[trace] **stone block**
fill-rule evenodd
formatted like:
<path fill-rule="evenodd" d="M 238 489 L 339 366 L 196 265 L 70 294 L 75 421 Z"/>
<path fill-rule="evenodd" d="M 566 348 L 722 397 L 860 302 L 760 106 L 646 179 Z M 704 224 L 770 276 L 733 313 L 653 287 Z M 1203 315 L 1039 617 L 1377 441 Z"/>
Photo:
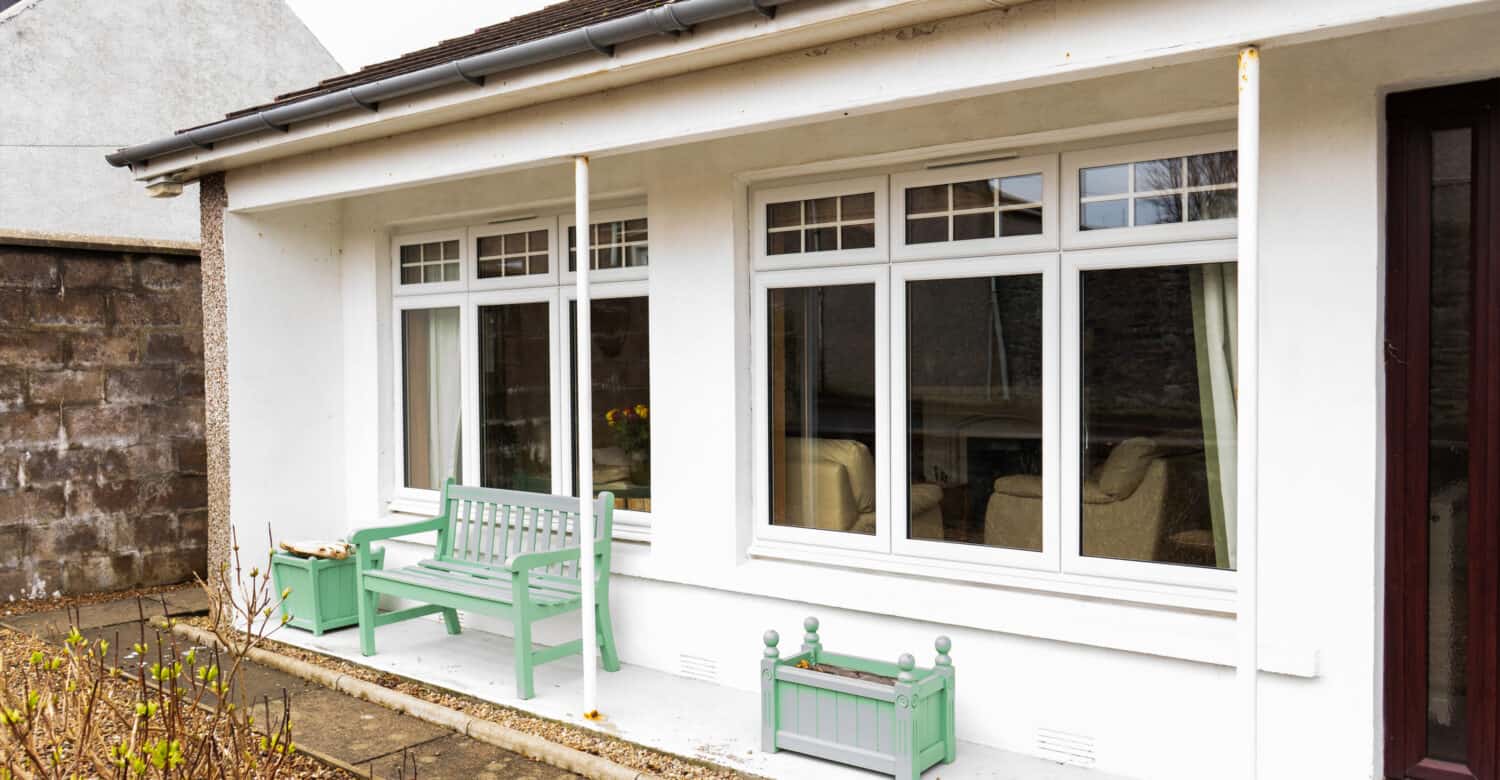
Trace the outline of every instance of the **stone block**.
<path fill-rule="evenodd" d="M 184 333 L 168 333 L 160 332 L 148 334 L 143 362 L 150 364 L 202 364 L 204 346 L 201 331 L 192 330 Z"/>
<path fill-rule="evenodd" d="M 160 257 L 150 257 L 137 262 L 140 284 L 147 288 L 157 290 L 175 289 L 185 286 L 197 286 L 200 282 L 200 265 L 197 258 L 180 258 L 168 259 Z"/>
<path fill-rule="evenodd" d="M 128 255 L 104 256 L 90 254 L 64 257 L 61 262 L 62 284 L 64 288 L 93 288 L 130 289 L 135 285 L 133 263 Z"/>
<path fill-rule="evenodd" d="M 204 376 L 201 372 L 193 371 L 184 371 L 179 378 L 179 386 L 178 390 L 180 397 L 194 399 L 205 399 L 205 381 Z"/>
<path fill-rule="evenodd" d="M 108 400 L 113 403 L 148 403 L 169 400 L 177 396 L 177 377 L 174 369 L 117 369 L 108 371 L 105 387 L 105 393 Z"/>
<path fill-rule="evenodd" d="M 141 407 L 104 405 L 63 408 L 62 419 L 67 441 L 74 445 L 114 447 L 126 447 L 136 444 L 141 436 L 143 424 L 143 411 Z"/>
<path fill-rule="evenodd" d="M 176 469 L 181 472 L 187 474 L 206 474 L 207 467 L 206 460 L 206 443 L 204 439 L 196 438 L 194 439 L 181 439 L 174 442 Z"/>
<path fill-rule="evenodd" d="M 97 472 L 98 453 L 90 449 L 38 449 L 26 452 L 21 462 L 21 467 L 27 484 L 36 485 L 65 482 L 71 480 L 93 480 Z"/>
<path fill-rule="evenodd" d="M 100 291 L 60 289 L 57 293 L 32 293 L 31 298 L 33 323 L 37 325 L 79 327 L 101 327 L 107 323 L 108 311 L 107 298 Z"/>
<path fill-rule="evenodd" d="M 58 411 L 40 408 L 34 408 L 10 412 L 0 413 L 0 450 L 17 450 L 56 446 L 62 441 Z"/>
<path fill-rule="evenodd" d="M 71 353 L 70 364 L 74 366 L 130 366 L 138 363 L 142 356 L 141 346 L 143 338 L 141 333 L 133 331 L 108 335 L 98 331 L 74 334 L 70 339 Z"/>
<path fill-rule="evenodd" d="M 0 327 L 24 327 L 29 319 L 26 292 L 20 289 L 8 288 L 0 288 Z"/>
<path fill-rule="evenodd" d="M 140 512 L 174 512 L 201 509 L 207 507 L 207 478 L 202 476 L 176 475 L 140 481 Z"/>
<path fill-rule="evenodd" d="M 0 367 L 0 413 L 17 410 L 23 407 L 26 402 L 26 376 L 23 370 Z"/>
<path fill-rule="evenodd" d="M 0 525 L 13 524 L 42 524 L 64 516 L 66 512 L 66 501 L 64 489 L 61 485 L 31 488 L 0 493 Z"/>
<path fill-rule="evenodd" d="M 0 331 L 0 366 L 29 367 L 54 367 L 62 365 L 66 357 L 66 337 L 61 333 L 10 329 Z"/>
<path fill-rule="evenodd" d="M 0 526 L 0 571 L 5 571 L 19 566 L 32 555 L 31 540 L 34 526 L 24 523 L 8 523 Z M 4 587 L 0 585 L 0 600 L 5 597 Z"/>
<path fill-rule="evenodd" d="M 157 404 L 142 408 L 142 436 L 158 438 L 204 438 L 204 402 L 200 400 L 180 399 L 173 404 Z"/>
<path fill-rule="evenodd" d="M 111 294 L 111 303 L 115 325 L 127 327 L 178 325 L 183 323 L 183 314 L 180 310 L 178 297 L 169 291 L 132 293 L 117 292 Z"/>
<path fill-rule="evenodd" d="M 86 482 L 72 484 L 66 500 L 66 516 L 71 517 L 87 517 L 137 511 L 140 505 L 141 486 L 136 481 L 121 481 L 117 482 L 94 483 Z"/>
<path fill-rule="evenodd" d="M 98 460 L 100 480 L 113 481 L 156 476 L 173 472 L 179 468 L 177 450 L 172 443 L 157 442 L 100 451 Z"/>
<path fill-rule="evenodd" d="M 29 379 L 29 397 L 32 403 L 53 404 L 96 402 L 102 401 L 104 397 L 104 375 L 102 371 L 94 370 L 59 370 L 55 371 L 33 371 Z"/>
<path fill-rule="evenodd" d="M 206 543 L 208 520 L 208 513 L 206 509 L 201 509 L 182 512 L 177 515 L 177 526 L 179 538 L 184 541 L 193 540 Z"/>
<path fill-rule="evenodd" d="M 59 284 L 58 264 L 55 258 L 50 254 L 34 250 L 17 249 L 15 250 L 0 251 L 0 287 L 16 287 L 38 289 L 55 289 Z"/>
<path fill-rule="evenodd" d="M 121 544 L 140 550 L 158 550 L 174 548 L 177 542 L 177 521 L 175 515 L 168 513 L 153 513 L 140 515 L 130 515 L 121 528 L 123 532 L 119 540 Z"/>

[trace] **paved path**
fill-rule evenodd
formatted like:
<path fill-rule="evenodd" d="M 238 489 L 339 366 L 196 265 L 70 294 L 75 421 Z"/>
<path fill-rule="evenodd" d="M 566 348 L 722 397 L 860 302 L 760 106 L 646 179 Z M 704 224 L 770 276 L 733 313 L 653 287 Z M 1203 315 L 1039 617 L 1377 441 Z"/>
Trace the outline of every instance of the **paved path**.
<path fill-rule="evenodd" d="M 239 682 L 251 702 L 269 698 L 275 715 L 285 692 L 291 704 L 294 742 L 312 755 L 355 770 L 362 777 L 434 780 L 562 780 L 580 777 L 429 723 L 254 663 L 242 671 Z M 90 639 L 106 639 L 118 647 L 128 647 L 139 640 L 141 610 L 133 599 L 82 606 L 78 628 Z M 0 625 L 55 641 L 67 634 L 71 618 L 61 610 L 0 618 Z M 165 594 L 165 611 L 160 599 L 145 603 L 145 617 L 203 615 L 208 607 L 203 593 L 196 588 Z M 147 628 L 148 641 L 154 641 L 155 630 Z"/>

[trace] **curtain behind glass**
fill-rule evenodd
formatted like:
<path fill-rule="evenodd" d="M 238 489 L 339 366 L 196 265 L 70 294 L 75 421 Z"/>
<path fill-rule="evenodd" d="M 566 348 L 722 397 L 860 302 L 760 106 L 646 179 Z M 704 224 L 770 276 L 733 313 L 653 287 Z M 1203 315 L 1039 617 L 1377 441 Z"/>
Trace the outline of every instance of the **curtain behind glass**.
<path fill-rule="evenodd" d="M 1234 568 L 1236 561 L 1236 450 L 1237 418 L 1236 414 L 1237 302 L 1237 266 L 1231 263 L 1201 265 L 1192 276 L 1194 328 L 1209 500 L 1216 565 L 1220 568 Z"/>
<path fill-rule="evenodd" d="M 459 308 L 403 311 L 405 486 L 412 488 L 437 490 L 448 477 L 458 478 L 461 471 Z"/>

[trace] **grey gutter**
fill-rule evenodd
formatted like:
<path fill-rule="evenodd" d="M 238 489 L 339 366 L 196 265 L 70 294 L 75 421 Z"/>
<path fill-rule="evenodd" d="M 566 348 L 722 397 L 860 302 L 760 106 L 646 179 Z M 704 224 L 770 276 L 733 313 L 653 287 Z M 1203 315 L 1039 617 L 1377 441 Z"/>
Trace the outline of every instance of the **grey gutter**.
<path fill-rule="evenodd" d="M 212 149 L 215 143 L 270 131 L 287 132 L 292 124 L 355 110 L 376 111 L 382 102 L 433 89 L 466 83 L 482 87 L 487 76 L 591 52 L 611 56 L 616 45 L 665 34 L 674 35 L 691 29 L 698 24 L 754 11 L 770 18 L 777 7 L 795 0 L 681 0 L 662 6 L 539 39 L 394 76 L 218 122 L 106 154 L 106 161 L 117 167 L 144 163 L 150 159 L 195 149 Z"/>

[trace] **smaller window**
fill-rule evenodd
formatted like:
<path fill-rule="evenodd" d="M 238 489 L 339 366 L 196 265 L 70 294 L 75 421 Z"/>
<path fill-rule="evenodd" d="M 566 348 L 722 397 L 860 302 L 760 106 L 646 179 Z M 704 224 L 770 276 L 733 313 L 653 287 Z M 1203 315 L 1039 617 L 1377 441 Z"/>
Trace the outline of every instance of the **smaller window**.
<path fill-rule="evenodd" d="M 770 203 L 766 204 L 766 255 L 777 255 L 873 248 L 876 241 L 876 201 L 874 191 L 854 194 Z"/>
<path fill-rule="evenodd" d="M 549 270 L 548 232 L 545 228 L 477 237 L 476 243 L 476 273 L 478 278 L 485 279 L 547 274 Z"/>
<path fill-rule="evenodd" d="M 917 244 L 1038 235 L 1043 233 L 1043 176 L 1039 173 L 1027 174 L 905 188 L 905 244 Z"/>
<path fill-rule="evenodd" d="M 454 239 L 422 243 L 402 244 L 399 251 L 400 285 L 410 285 L 460 281 L 460 241 Z"/>
<path fill-rule="evenodd" d="M 641 217 L 595 223 L 591 224 L 591 270 L 599 270 L 645 267 L 649 265 L 648 232 L 647 218 Z M 568 272 L 575 272 L 577 240 L 576 226 L 568 226 Z"/>
<path fill-rule="evenodd" d="M 1082 231 L 1091 231 L 1234 218 L 1237 213 L 1237 153 L 1231 150 L 1209 153 L 1080 168 L 1078 228 Z"/>

